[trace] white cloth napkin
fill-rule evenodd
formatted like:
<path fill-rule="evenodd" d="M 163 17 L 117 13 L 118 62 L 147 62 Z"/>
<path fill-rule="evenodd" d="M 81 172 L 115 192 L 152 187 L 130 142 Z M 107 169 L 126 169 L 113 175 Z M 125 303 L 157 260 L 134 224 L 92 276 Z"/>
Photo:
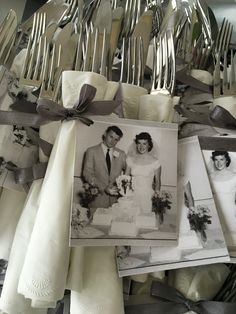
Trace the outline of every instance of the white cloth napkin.
<path fill-rule="evenodd" d="M 168 277 L 168 283 L 173 286 L 182 293 L 185 297 L 190 299 L 194 301 L 205 300 L 211 300 L 215 296 L 222 286 L 229 273 L 229 270 L 226 265 L 222 264 L 216 264 L 214 265 L 205 265 L 197 267 L 191 267 L 174 270 L 170 271 Z M 186 313 L 190 314 L 195 313 L 191 311 Z"/>
<path fill-rule="evenodd" d="M 32 230 L 34 225 L 35 217 L 37 213 L 37 204 L 42 182 L 42 180 L 36 180 L 32 185 L 27 198 L 23 211 L 16 229 L 15 235 L 12 247 L 7 270 L 5 278 L 2 292 L 0 300 L 0 309 L 4 312 L 10 314 L 42 314 L 46 312 L 38 309 L 32 309 L 30 300 L 25 299 L 24 296 L 17 293 L 17 289 L 19 277 L 21 272 L 24 260 Z"/>
<path fill-rule="evenodd" d="M 213 83 L 213 78 L 212 74 L 207 71 L 203 70 L 196 69 L 192 69 L 190 72 L 190 74 L 191 76 L 205 84 L 210 85 L 214 84 Z"/>
<path fill-rule="evenodd" d="M 169 95 L 167 95 L 159 93 L 158 95 L 142 95 L 140 98 L 140 104 L 139 108 L 138 119 L 143 120 L 148 120 L 160 122 L 172 122 L 174 114 L 174 107 L 179 101 L 179 97 L 172 97 Z"/>
<path fill-rule="evenodd" d="M 57 138 L 50 157 L 47 171 L 42 188 L 38 212 L 19 282 L 18 291 L 28 298 L 32 300 L 32 305 L 43 305 L 50 304 L 62 298 L 66 284 L 70 253 L 69 242 L 69 232 L 71 200 L 74 170 L 75 146 L 75 131 L 76 121 L 72 121 L 63 123 L 58 133 Z M 105 78 L 100 75 L 89 72 L 64 71 L 62 78 L 62 91 L 63 105 L 66 107 L 72 107 L 79 96 L 81 87 L 85 83 L 91 84 L 97 88 L 95 99 L 107 99 L 108 95 L 112 100 L 114 93 L 111 98 L 111 90 L 115 91 L 114 84 L 108 84 Z M 80 249 L 82 254 L 84 248 L 77 248 L 79 254 L 73 255 L 80 259 Z M 73 274 L 67 277 L 72 278 Z"/>
<path fill-rule="evenodd" d="M 121 278 L 119 280 L 117 273 L 113 247 L 87 247 L 85 250 L 83 289 L 80 291 L 71 291 L 71 314 L 120 314 L 124 313 L 122 286 Z"/>
<path fill-rule="evenodd" d="M 149 92 L 145 89 L 145 88 L 125 83 L 121 83 L 120 88 L 121 97 L 122 101 L 122 106 L 124 117 L 124 118 L 131 119 L 138 119 L 139 108 L 140 100 L 140 96 L 145 95 Z"/>
<path fill-rule="evenodd" d="M 9 258 L 11 248 L 17 224 L 23 209 L 26 197 L 26 193 L 22 192 L 14 191 L 3 188 L 0 199 L 0 258 L 3 259 L 8 260 Z"/>
<path fill-rule="evenodd" d="M 223 107 L 225 109 L 236 119 L 236 96 L 221 96 L 223 97 L 215 98 L 213 101 L 213 106 L 217 106 L 216 105 Z"/>

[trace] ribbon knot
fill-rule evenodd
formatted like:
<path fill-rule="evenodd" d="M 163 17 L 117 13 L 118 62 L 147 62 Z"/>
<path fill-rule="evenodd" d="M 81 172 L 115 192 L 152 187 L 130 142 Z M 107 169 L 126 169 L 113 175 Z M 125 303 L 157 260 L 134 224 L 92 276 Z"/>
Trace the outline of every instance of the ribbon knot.
<path fill-rule="evenodd" d="M 100 101 L 93 101 L 96 94 L 96 88 L 88 84 L 84 84 L 81 89 L 79 98 L 72 108 L 65 108 L 53 101 L 48 99 L 38 99 L 37 111 L 41 117 L 45 119 L 50 121 L 67 120 L 72 120 L 76 119 L 80 120 L 83 124 L 89 125 L 93 124 L 93 121 L 85 116 L 90 115 L 106 115 L 111 113 L 119 103 L 118 101 L 110 100 L 104 101 L 106 100 Z"/>
<path fill-rule="evenodd" d="M 197 308 L 196 303 L 189 299 L 185 299 L 184 303 L 187 308 L 188 311 L 195 311 L 196 313 Z"/>
<path fill-rule="evenodd" d="M 193 311 L 198 314 L 236 314 L 236 303 L 232 303 L 212 301 L 207 301 L 201 300 L 195 302 L 186 298 L 182 293 L 173 287 L 169 286 L 166 284 L 157 281 L 153 281 L 151 288 L 151 294 L 152 298 L 150 300 L 150 296 L 146 296 L 147 298 L 141 299 L 140 296 L 133 296 L 131 295 L 126 303 L 125 308 L 125 314 L 160 314 L 164 313 L 173 314 L 183 314 L 189 311 Z M 153 297 L 157 300 L 153 301 Z M 132 296 L 134 299 L 132 300 Z"/>

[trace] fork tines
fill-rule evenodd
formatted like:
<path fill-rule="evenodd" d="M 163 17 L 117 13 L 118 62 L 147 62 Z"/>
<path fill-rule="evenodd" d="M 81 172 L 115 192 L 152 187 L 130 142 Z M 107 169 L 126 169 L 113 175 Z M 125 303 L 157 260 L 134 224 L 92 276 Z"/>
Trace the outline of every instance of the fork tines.
<path fill-rule="evenodd" d="M 61 45 L 59 45 L 54 42 L 55 43 L 47 43 L 43 66 L 43 80 L 41 88 L 39 97 L 54 100 L 58 99 L 60 89 L 61 79 L 62 68 L 60 68 L 61 49 Z"/>
<path fill-rule="evenodd" d="M 228 49 L 232 34 L 233 30 L 233 25 L 225 18 L 224 18 L 222 23 L 216 40 L 215 47 L 215 54 L 219 54 L 223 55 L 224 51 L 228 51 Z"/>
<path fill-rule="evenodd" d="M 42 80 L 42 65 L 43 53 L 45 50 L 45 45 L 46 41 L 42 39 L 41 35 L 45 32 L 46 26 L 46 13 L 36 13 L 34 15 L 33 24 L 27 47 L 25 60 L 23 66 L 20 78 L 20 85 L 26 85 L 33 86 L 37 88 L 41 86 Z"/>
<path fill-rule="evenodd" d="M 228 55 L 226 51 L 224 52 L 223 61 L 221 64 L 221 56 L 220 52 L 217 56 L 214 72 L 214 79 L 213 92 L 214 98 L 216 98 L 222 96 L 229 96 L 236 95 L 236 86 L 235 71 L 235 67 L 236 55 L 233 55 L 233 50 L 230 50 L 230 64 L 228 64 Z M 223 67 L 223 71 L 221 73 L 221 67 Z"/>

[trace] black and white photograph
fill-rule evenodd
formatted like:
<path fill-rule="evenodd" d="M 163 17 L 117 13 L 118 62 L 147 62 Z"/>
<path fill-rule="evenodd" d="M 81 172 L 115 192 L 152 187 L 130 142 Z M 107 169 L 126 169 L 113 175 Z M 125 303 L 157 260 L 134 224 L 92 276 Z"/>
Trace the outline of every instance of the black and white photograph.
<path fill-rule="evenodd" d="M 224 262 L 229 261 L 229 256 L 213 197 L 199 142 L 197 137 L 191 137 L 179 141 L 178 148 L 178 195 L 179 238 L 178 245 L 170 247 L 144 246 L 146 247 L 124 246 L 117 247 L 117 262 L 120 276 L 124 276 L 156 271 L 208 264 Z"/>
<path fill-rule="evenodd" d="M 27 132 L 22 126 L 10 125 L 0 125 L 0 186 L 13 190 L 23 191 L 23 187 L 20 185 L 15 183 L 14 173 L 10 169 L 13 167 L 18 167 L 23 168 L 30 167 L 37 162 L 38 158 L 38 149 L 27 136 Z M 20 92 L 22 95 L 22 90 L 18 88 L 12 75 L 7 69 L 0 65 L 0 109 L 5 111 L 11 110 L 11 105 L 15 103 Z"/>
<path fill-rule="evenodd" d="M 0 285 L 3 285 L 4 280 L 8 264 L 8 261 L 4 260 L 5 259 L 0 259 Z"/>
<path fill-rule="evenodd" d="M 225 238 L 226 243 L 231 257 L 231 262 L 236 262 L 236 138 L 227 138 L 215 137 L 209 145 L 205 140 L 202 146 L 203 150 L 202 150 L 213 193 Z M 212 148 L 214 145 L 214 151 Z"/>
<path fill-rule="evenodd" d="M 70 245 L 75 246 L 80 244 L 89 245 L 142 245 L 155 243 L 169 246 L 177 243 L 177 219 L 176 202 L 177 170 L 177 124 L 159 123 L 122 119 L 111 117 L 92 117 L 94 123 L 89 127 L 78 122 L 77 137 L 77 144 L 75 168 L 73 200 L 71 220 L 71 234 Z"/>

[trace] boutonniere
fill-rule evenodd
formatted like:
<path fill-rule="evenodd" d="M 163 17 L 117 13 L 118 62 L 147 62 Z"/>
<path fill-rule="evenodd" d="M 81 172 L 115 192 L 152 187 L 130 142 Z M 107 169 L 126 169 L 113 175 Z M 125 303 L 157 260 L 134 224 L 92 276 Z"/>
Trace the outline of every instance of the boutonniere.
<path fill-rule="evenodd" d="M 119 157 L 119 152 L 118 151 L 114 151 L 113 154 L 113 155 L 115 158 Z"/>

